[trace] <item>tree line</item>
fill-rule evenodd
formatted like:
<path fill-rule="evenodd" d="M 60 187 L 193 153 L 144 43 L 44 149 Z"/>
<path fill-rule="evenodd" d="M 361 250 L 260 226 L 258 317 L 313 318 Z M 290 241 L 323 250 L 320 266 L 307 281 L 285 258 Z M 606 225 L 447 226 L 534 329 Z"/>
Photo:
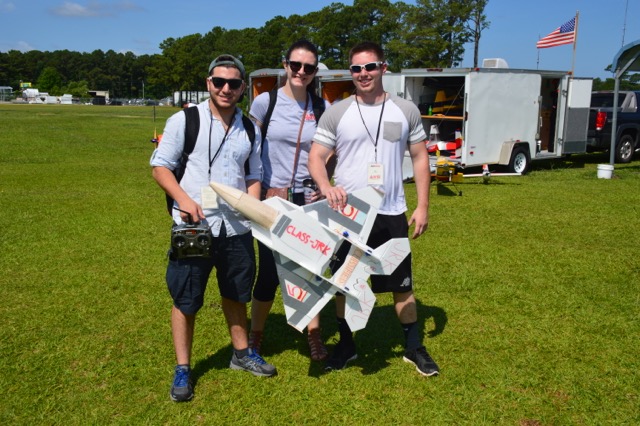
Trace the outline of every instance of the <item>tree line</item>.
<path fill-rule="evenodd" d="M 304 37 L 318 46 L 320 60 L 330 69 L 346 69 L 348 65 L 348 50 L 359 41 L 376 41 L 384 46 L 391 71 L 412 67 L 452 67 L 460 64 L 464 54 L 464 44 L 473 41 L 479 42 L 481 31 L 490 25 L 483 12 L 489 0 L 417 0 L 415 5 L 385 0 L 355 0 L 352 6 L 336 3 L 305 15 L 278 16 L 265 23 L 263 27 L 230 30 L 217 26 L 205 34 L 194 34 L 176 38 L 168 38 L 160 44 L 161 53 L 152 55 L 136 55 L 131 52 L 121 53 L 97 50 L 90 53 L 65 50 L 46 52 L 36 50 L 25 52 L 14 50 L 0 53 L 0 84 L 18 88 L 21 82 L 30 82 L 41 91 L 56 95 L 67 93 L 82 97 L 89 90 L 109 90 L 111 98 L 142 98 L 163 98 L 178 90 L 203 90 L 207 64 L 216 56 L 223 53 L 231 53 L 242 60 L 248 72 L 263 68 L 279 68 L 285 51 L 291 43 Z"/>
<path fill-rule="evenodd" d="M 263 27 L 230 30 L 217 26 L 205 34 L 194 34 L 176 38 L 168 38 L 160 44 L 161 53 L 152 55 L 136 55 L 131 52 L 121 53 L 97 50 L 90 53 L 65 50 L 45 52 L 35 50 L 22 53 L 16 50 L 0 53 L 0 86 L 19 87 L 21 82 L 31 82 L 41 91 L 56 95 L 69 93 L 77 97 L 87 96 L 87 90 L 109 90 L 111 98 L 163 98 L 178 90 L 203 90 L 207 64 L 216 56 L 223 53 L 231 53 L 242 60 L 248 72 L 263 68 L 279 68 L 285 51 L 291 43 L 304 37 L 318 46 L 320 60 L 330 69 L 346 69 L 348 65 L 348 51 L 356 43 L 367 40 L 377 42 L 384 46 L 390 70 L 396 72 L 403 68 L 439 68 L 460 66 L 467 43 L 474 45 L 474 67 L 478 65 L 478 48 L 482 33 L 490 24 L 484 12 L 489 0 L 416 0 L 415 5 L 385 0 L 354 0 L 352 6 L 336 3 L 305 15 L 278 16 L 266 22 Z M 605 89 L 613 85 L 612 81 L 594 80 L 594 89 Z"/>

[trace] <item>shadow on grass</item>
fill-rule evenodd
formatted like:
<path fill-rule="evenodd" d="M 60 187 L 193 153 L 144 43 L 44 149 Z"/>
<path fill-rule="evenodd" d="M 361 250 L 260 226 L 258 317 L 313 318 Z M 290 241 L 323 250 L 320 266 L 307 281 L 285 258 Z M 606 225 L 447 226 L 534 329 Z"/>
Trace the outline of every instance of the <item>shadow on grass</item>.
<path fill-rule="evenodd" d="M 531 170 L 575 169 L 584 169 L 587 165 L 600 164 L 610 164 L 610 156 L 608 152 L 594 152 L 594 153 L 566 155 L 560 158 L 554 159 L 536 160 L 531 163 Z M 637 161 L 640 157 L 637 152 L 631 163 L 616 163 L 615 168 L 623 168 L 628 170 L 632 170 L 640 168 Z"/>
<path fill-rule="evenodd" d="M 569 154 L 562 157 L 537 160 L 531 162 L 530 172 L 572 169 L 583 169 L 596 164 L 609 164 L 610 160 L 610 155 L 606 152 L 593 152 L 595 153 L 577 154 Z M 462 182 L 457 183 L 432 181 L 432 186 L 435 186 L 435 193 L 439 196 L 462 196 L 466 185 L 484 184 L 493 185 L 521 185 L 522 183 L 516 179 L 508 179 L 497 181 L 500 177 L 500 173 L 507 172 L 506 167 L 494 165 L 490 167 L 492 175 L 489 182 L 484 182 L 482 178 L 476 177 L 469 178 L 465 177 Z M 627 171 L 633 173 L 640 171 L 640 166 L 637 161 L 640 157 L 637 153 L 631 163 L 615 163 L 615 169 L 619 171 Z M 464 170 L 464 175 L 474 174 L 478 174 L 482 172 L 482 167 L 469 167 Z"/>
<path fill-rule="evenodd" d="M 595 153 L 577 154 L 570 154 L 557 158 L 552 158 L 536 160 L 532 160 L 530 171 L 537 171 L 563 169 L 584 169 L 587 165 L 602 164 L 608 164 L 610 161 L 610 156 L 608 152 L 593 152 Z M 638 169 L 640 166 L 633 164 L 640 158 L 640 154 L 636 153 L 633 159 L 632 165 L 618 163 L 615 168 L 620 167 L 629 170 Z M 506 167 L 494 165 L 489 167 L 495 177 L 499 177 L 498 173 L 507 172 Z M 468 167 L 464 169 L 464 174 L 477 174 L 482 172 L 482 167 L 475 166 L 473 167 Z M 466 179 L 462 184 L 477 183 L 472 181 L 467 182 Z M 440 195 L 457 195 L 456 191 L 451 194 L 437 194 Z M 452 184 L 446 183 L 446 187 Z M 499 184 L 505 184 L 503 181 Z M 491 184 L 494 183 L 492 179 Z"/>
<path fill-rule="evenodd" d="M 352 364 L 361 367 L 363 375 L 374 374 L 390 365 L 390 360 L 404 356 L 404 335 L 393 304 L 374 308 L 366 328 L 358 332 L 355 337 L 358 350 L 358 359 Z M 429 349 L 428 339 L 433 338 L 443 333 L 448 321 L 445 309 L 435 306 L 424 305 L 418 301 L 417 305 L 418 319 L 418 326 L 420 330 L 425 330 L 428 319 L 433 319 L 434 329 L 428 330 L 426 336 L 422 336 L 424 345 Z"/>
<path fill-rule="evenodd" d="M 306 330 L 302 334 L 289 325 L 284 314 L 271 312 L 268 317 L 261 347 L 261 354 L 268 363 L 272 356 L 292 350 L 296 351 L 309 362 L 309 368 L 308 375 L 312 377 L 318 377 L 323 373 L 324 362 L 311 362 Z M 192 378 L 195 387 L 199 378 L 211 370 L 221 370 L 228 369 L 233 350 L 230 344 L 220 349 L 212 355 L 197 362 L 192 370 Z M 335 307 L 333 303 L 329 303 L 321 313 L 321 324 L 335 325 Z M 323 336 L 325 340 L 331 335 L 323 331 Z"/>
<path fill-rule="evenodd" d="M 194 387 L 197 385 L 199 378 L 205 375 L 209 370 L 219 370 L 228 369 L 232 354 L 232 345 L 228 345 L 219 350 L 214 354 L 197 362 L 192 369 L 191 379 Z"/>
<path fill-rule="evenodd" d="M 500 175 L 495 175 L 488 182 L 484 182 L 481 178 L 477 177 L 469 178 L 464 178 L 463 182 L 454 183 L 452 182 L 432 182 L 431 186 L 435 186 L 435 194 L 438 196 L 463 196 L 465 187 L 472 185 L 480 185 L 503 186 L 513 185 L 518 186 L 522 185 L 522 183 L 515 180 L 508 179 L 510 180 L 497 181 L 496 179 L 500 178 Z"/>
<path fill-rule="evenodd" d="M 361 367 L 363 375 L 374 374 L 388 366 L 390 360 L 403 356 L 403 350 L 393 349 L 399 347 L 404 348 L 404 339 L 403 332 L 395 312 L 394 305 L 376 306 L 370 317 L 366 328 L 356 333 L 355 338 L 358 350 L 358 359 L 350 364 Z M 260 354 L 268 361 L 270 357 L 291 350 L 297 351 L 299 355 L 307 359 L 309 363 L 307 376 L 316 378 L 324 374 L 324 362 L 315 362 L 310 360 L 306 332 L 301 333 L 287 324 L 285 315 L 280 313 L 271 313 L 268 318 Z M 424 340 L 436 337 L 444 332 L 448 320 L 445 310 L 439 307 L 424 305 L 418 301 L 417 305 L 419 330 L 424 330 L 428 320 L 433 319 L 434 329 L 428 330 Z M 200 378 L 209 371 L 227 369 L 232 355 L 232 345 L 227 345 L 212 355 L 197 362 L 192 371 L 192 379 L 195 386 Z M 338 341 L 335 304 L 331 302 L 321 311 L 321 323 L 323 327 L 323 336 L 330 354 Z M 425 346 L 430 347 L 425 340 Z"/>
<path fill-rule="evenodd" d="M 436 182 L 432 182 L 432 185 L 435 185 L 436 189 L 436 194 L 439 196 L 461 196 L 462 194 L 461 190 L 456 184 L 450 183 Z"/>

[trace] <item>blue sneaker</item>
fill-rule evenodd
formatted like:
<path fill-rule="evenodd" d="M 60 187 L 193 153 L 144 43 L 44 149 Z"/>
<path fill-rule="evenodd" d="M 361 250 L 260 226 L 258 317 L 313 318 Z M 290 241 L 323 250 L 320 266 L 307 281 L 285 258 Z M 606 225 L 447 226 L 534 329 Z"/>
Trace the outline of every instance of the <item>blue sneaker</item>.
<path fill-rule="evenodd" d="M 236 370 L 242 370 L 250 372 L 256 376 L 269 377 L 276 375 L 277 373 L 276 367 L 268 363 L 256 352 L 249 348 L 249 355 L 240 358 L 239 359 L 234 351 L 230 364 L 230 368 Z"/>
<path fill-rule="evenodd" d="M 173 401 L 178 402 L 188 401 L 192 399 L 194 394 L 190 378 L 190 368 L 187 366 L 176 366 L 174 377 L 170 392 L 170 396 Z"/>

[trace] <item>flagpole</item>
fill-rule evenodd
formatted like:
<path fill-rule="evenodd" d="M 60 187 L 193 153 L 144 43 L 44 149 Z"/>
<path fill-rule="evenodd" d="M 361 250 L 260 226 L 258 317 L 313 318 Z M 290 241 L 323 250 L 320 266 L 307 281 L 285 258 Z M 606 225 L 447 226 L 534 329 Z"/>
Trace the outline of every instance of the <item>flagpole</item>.
<path fill-rule="evenodd" d="M 572 64 L 571 75 L 573 78 L 575 67 L 576 50 L 577 44 L 578 30 L 579 16 L 579 11 L 576 11 L 575 24 L 574 32 L 573 53 Z"/>
<path fill-rule="evenodd" d="M 540 50 L 539 48 L 535 49 L 537 50 L 537 56 L 536 69 L 539 69 L 540 57 Z M 538 40 L 542 39 L 541 38 L 539 34 L 539 38 Z"/>

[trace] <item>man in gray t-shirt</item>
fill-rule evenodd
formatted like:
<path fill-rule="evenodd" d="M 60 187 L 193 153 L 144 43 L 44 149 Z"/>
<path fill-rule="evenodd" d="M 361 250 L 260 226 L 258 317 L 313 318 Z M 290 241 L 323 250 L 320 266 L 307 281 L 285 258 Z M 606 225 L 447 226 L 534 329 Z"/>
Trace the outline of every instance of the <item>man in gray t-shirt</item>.
<path fill-rule="evenodd" d="M 350 52 L 350 69 L 356 90 L 355 94 L 332 107 L 321 117 L 309 157 L 309 169 L 314 180 L 332 208 L 341 210 L 346 205 L 347 193 L 371 185 L 383 189 L 385 196 L 367 243 L 370 247 L 375 248 L 394 238 L 406 238 L 409 231 L 409 226 L 414 225 L 413 238 L 417 238 L 427 230 L 430 178 L 429 160 L 425 144 L 426 136 L 417 107 L 406 100 L 391 96 L 383 89 L 382 76 L 386 69 L 382 48 L 378 44 L 366 42 L 355 46 Z M 418 327 L 416 302 L 413 289 L 410 253 L 390 276 L 371 276 L 371 282 L 373 293 L 392 292 L 396 311 L 405 335 L 405 353 L 403 359 L 414 365 L 421 375 L 430 376 L 439 374 L 439 369 L 422 344 Z M 340 370 L 357 357 L 355 343 L 345 317 L 345 296 L 336 296 L 336 307 L 340 339 L 326 365 L 326 370 Z M 407 147 L 411 156 L 417 193 L 417 205 L 408 222 L 405 215 L 407 208 L 404 193 L 402 174 L 402 161 Z M 327 159 L 335 152 L 337 159 L 333 187 L 324 166 Z M 336 255 L 338 263 L 344 259 L 340 249 Z"/>

